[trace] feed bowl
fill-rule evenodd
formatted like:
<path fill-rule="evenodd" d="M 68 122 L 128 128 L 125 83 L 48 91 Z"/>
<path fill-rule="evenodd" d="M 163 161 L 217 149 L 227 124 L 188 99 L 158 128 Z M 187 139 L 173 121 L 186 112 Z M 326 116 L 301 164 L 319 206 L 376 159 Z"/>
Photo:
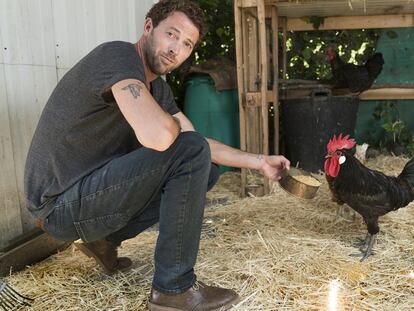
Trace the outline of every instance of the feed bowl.
<path fill-rule="evenodd" d="M 297 168 L 291 168 L 290 170 L 286 170 L 283 177 L 279 182 L 280 186 L 287 192 L 300 198 L 306 199 L 310 199 L 314 198 L 321 184 L 321 183 L 308 172 Z"/>

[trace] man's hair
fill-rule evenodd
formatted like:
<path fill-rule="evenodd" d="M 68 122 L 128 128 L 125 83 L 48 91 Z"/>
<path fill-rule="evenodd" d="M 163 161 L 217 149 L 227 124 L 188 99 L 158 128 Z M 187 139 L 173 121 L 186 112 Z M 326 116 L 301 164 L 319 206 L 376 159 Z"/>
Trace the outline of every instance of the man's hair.
<path fill-rule="evenodd" d="M 199 42 L 207 32 L 207 26 L 205 18 L 203 11 L 198 4 L 193 1 L 189 0 L 161 0 L 153 6 L 147 14 L 145 18 L 151 18 L 154 28 L 157 27 L 160 22 L 170 16 L 173 12 L 178 11 L 184 13 L 193 23 L 197 27 L 199 31 Z"/>

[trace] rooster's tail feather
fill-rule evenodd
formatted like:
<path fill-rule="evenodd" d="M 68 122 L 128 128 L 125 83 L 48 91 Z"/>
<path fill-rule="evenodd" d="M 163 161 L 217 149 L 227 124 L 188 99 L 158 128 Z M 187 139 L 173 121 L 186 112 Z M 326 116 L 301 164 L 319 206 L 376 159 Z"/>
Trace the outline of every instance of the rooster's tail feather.
<path fill-rule="evenodd" d="M 398 178 L 403 180 L 406 181 L 410 188 L 411 195 L 414 199 L 414 158 L 413 158 L 408 162 L 407 162 L 404 168 L 398 177 Z"/>

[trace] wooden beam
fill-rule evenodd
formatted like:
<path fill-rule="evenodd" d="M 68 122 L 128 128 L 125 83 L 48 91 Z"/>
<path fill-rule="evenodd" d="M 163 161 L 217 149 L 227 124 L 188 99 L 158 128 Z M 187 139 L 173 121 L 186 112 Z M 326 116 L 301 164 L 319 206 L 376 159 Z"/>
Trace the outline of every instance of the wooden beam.
<path fill-rule="evenodd" d="M 346 16 L 326 17 L 323 24 L 319 28 L 319 30 L 328 30 L 351 29 L 366 29 L 389 28 L 399 28 L 414 27 L 414 15 L 378 15 L 376 16 Z M 306 22 L 300 18 L 287 18 L 287 31 L 308 31 L 315 30 L 312 24 Z M 283 25 L 279 23 L 279 28 L 283 28 Z"/>
<path fill-rule="evenodd" d="M 62 250 L 72 243 L 65 242 L 56 240 L 46 233 L 38 229 L 34 229 L 27 233 L 27 238 L 23 239 L 23 243 L 10 248 L 0 255 L 0 277 L 8 276 L 11 272 L 15 272 L 24 269 L 26 266 L 31 265 L 44 259 L 55 253 L 59 250 Z"/>
<path fill-rule="evenodd" d="M 402 87 L 385 87 L 381 88 L 373 88 L 365 91 L 359 94 L 359 99 L 362 100 L 410 100 L 414 99 L 414 88 Z M 285 98 L 294 98 L 307 97 L 311 95 L 311 91 L 308 89 L 294 89 L 285 91 Z M 342 89 L 332 89 L 332 96 L 342 96 L 351 94 L 348 88 L 344 88 Z M 267 95 L 268 99 L 270 99 L 272 95 L 269 91 Z"/>
<path fill-rule="evenodd" d="M 411 88 L 381 88 L 379 89 L 373 89 L 367 90 L 363 92 L 359 95 L 360 100 L 410 100 L 414 99 L 414 88 L 410 89 Z"/>

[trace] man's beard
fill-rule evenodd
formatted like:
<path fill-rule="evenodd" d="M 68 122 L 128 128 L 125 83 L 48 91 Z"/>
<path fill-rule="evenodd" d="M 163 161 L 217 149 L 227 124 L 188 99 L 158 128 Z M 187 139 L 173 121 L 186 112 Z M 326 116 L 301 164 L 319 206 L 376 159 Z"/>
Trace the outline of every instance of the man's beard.
<path fill-rule="evenodd" d="M 158 76 L 167 74 L 171 71 L 177 67 L 173 66 L 175 67 L 170 67 L 166 69 L 161 62 L 160 58 L 162 57 L 159 52 L 157 54 L 153 43 L 153 35 L 151 34 L 150 38 L 149 38 L 144 46 L 144 53 L 146 60 L 147 65 L 151 71 L 152 72 Z M 171 56 L 167 58 L 171 59 Z"/>

